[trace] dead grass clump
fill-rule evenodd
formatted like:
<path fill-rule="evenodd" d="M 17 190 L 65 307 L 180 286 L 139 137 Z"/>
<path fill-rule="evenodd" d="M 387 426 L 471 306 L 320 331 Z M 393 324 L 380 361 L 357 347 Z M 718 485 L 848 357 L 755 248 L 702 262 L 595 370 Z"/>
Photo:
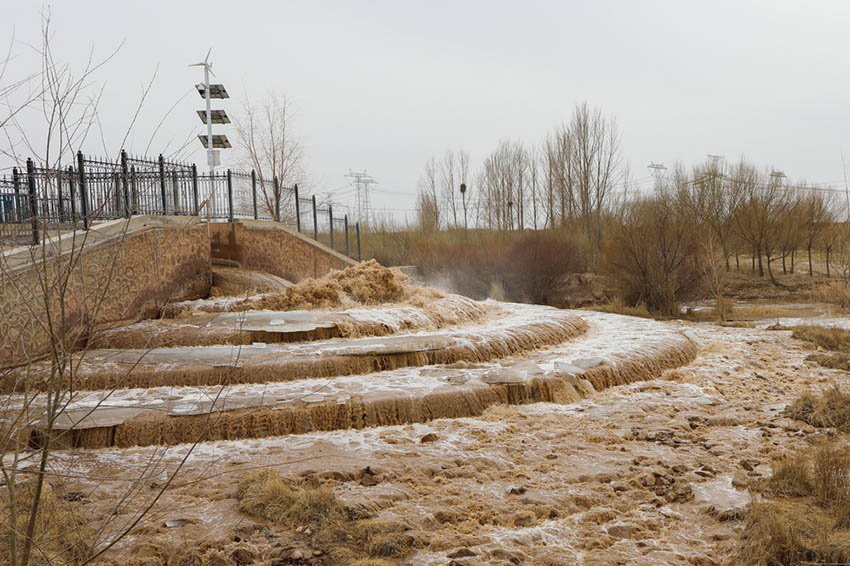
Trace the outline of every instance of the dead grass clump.
<path fill-rule="evenodd" d="M 415 541 L 400 524 L 376 519 L 358 519 L 355 512 L 345 507 L 327 486 L 316 487 L 288 482 L 272 469 L 264 469 L 247 475 L 240 480 L 237 493 L 239 510 L 293 528 L 309 525 L 315 531 L 313 543 L 333 547 L 330 556 L 336 564 L 345 564 L 351 566 L 382 566 L 394 564 L 384 558 L 401 558 L 409 553 Z"/>
<path fill-rule="evenodd" d="M 762 484 L 763 491 L 778 498 L 773 501 L 752 504 L 748 514 L 741 552 L 745 563 L 763 566 L 796 565 L 804 562 L 819 563 L 844 563 L 850 560 L 850 456 L 845 447 L 832 443 L 826 443 L 806 451 L 789 455 L 775 463 L 773 475 Z"/>
<path fill-rule="evenodd" d="M 87 521 L 77 510 L 72 502 L 65 501 L 58 497 L 49 484 L 45 484 L 42 489 L 34 534 L 34 541 L 30 564 L 34 566 L 71 566 L 84 563 L 91 551 L 90 545 L 91 535 Z M 18 554 L 20 554 L 33 503 L 35 483 L 31 481 L 17 483 L 15 491 L 16 497 L 15 505 L 17 517 L 14 529 L 16 533 Z M 13 532 L 10 522 L 10 502 L 8 494 L 0 500 L 0 556 L 11 557 L 10 544 Z"/>
<path fill-rule="evenodd" d="M 405 554 L 409 549 L 413 541 L 409 535 L 405 534 L 404 529 L 400 524 L 376 519 L 368 519 L 355 522 L 352 526 L 352 532 L 356 539 L 363 541 L 363 547 L 367 553 L 373 556 L 390 557 L 396 557 Z"/>
<path fill-rule="evenodd" d="M 587 307 L 587 310 L 592 310 L 601 312 L 646 318 L 652 318 L 645 303 L 641 302 L 634 306 L 627 305 L 621 296 L 615 296 L 610 302 L 603 304 Z"/>
<path fill-rule="evenodd" d="M 327 309 L 402 302 L 420 294 L 426 294 L 431 298 L 439 298 L 444 295 L 434 289 L 424 289 L 415 287 L 406 275 L 397 270 L 385 268 L 373 260 L 337 271 L 333 271 L 321 278 L 309 279 L 287 288 L 285 293 L 271 294 L 256 298 L 251 298 L 239 301 L 229 306 L 229 310 L 236 311 L 268 309 L 275 310 L 314 309 L 318 308 Z"/>
<path fill-rule="evenodd" d="M 264 469 L 248 475 L 240 480 L 237 496 L 240 510 L 290 527 L 306 525 L 321 527 L 328 523 L 341 521 L 347 519 L 347 510 L 336 498 L 331 490 L 326 487 L 311 488 L 301 487 L 295 489 L 271 469 Z"/>
<path fill-rule="evenodd" d="M 741 555 L 743 563 L 760 566 L 797 566 L 804 563 L 820 564 L 827 563 L 844 563 L 850 560 L 850 532 L 833 530 L 834 520 L 826 511 L 805 501 L 785 500 L 774 502 L 753 504 L 748 512 L 742 544 Z"/>
<path fill-rule="evenodd" d="M 847 371 L 850 371 L 850 355 L 842 353 L 827 354 L 819 353 L 806 356 L 806 361 L 813 361 L 817 363 L 821 366 L 830 369 L 835 369 Z"/>
<path fill-rule="evenodd" d="M 846 309 L 850 308 L 850 282 L 846 281 L 829 281 L 819 286 L 814 290 L 813 297 L 819 301 L 834 304 Z"/>
<path fill-rule="evenodd" d="M 850 432 L 850 394 L 845 394 L 836 386 L 825 391 L 822 395 L 818 396 L 810 392 L 805 392 L 786 408 L 783 414 L 788 417 L 805 422 L 813 426 L 826 428 L 833 427 L 845 432 Z"/>
<path fill-rule="evenodd" d="M 792 327 L 792 337 L 796 339 L 806 341 L 828 350 L 840 352 L 846 352 L 850 351 L 850 331 L 838 328 L 833 328 L 818 326 L 801 325 Z"/>

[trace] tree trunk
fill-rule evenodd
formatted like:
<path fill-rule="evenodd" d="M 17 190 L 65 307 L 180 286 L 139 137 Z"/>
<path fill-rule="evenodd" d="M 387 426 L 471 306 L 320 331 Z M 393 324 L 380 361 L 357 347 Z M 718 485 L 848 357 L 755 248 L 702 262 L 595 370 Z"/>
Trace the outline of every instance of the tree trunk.
<path fill-rule="evenodd" d="M 761 250 L 760 247 L 757 251 L 758 257 L 758 261 L 759 275 L 760 277 L 764 277 L 764 269 Z M 768 270 L 769 268 L 769 263 L 768 265 Z"/>
<path fill-rule="evenodd" d="M 809 273 L 810 277 L 813 277 L 812 256 L 812 246 L 810 242 L 807 246 L 808 260 Z"/>
<path fill-rule="evenodd" d="M 825 251 L 826 251 L 826 260 L 827 276 L 829 279 L 830 275 L 830 247 L 827 247 Z"/>
<path fill-rule="evenodd" d="M 783 253 L 782 258 L 782 262 L 783 274 L 787 274 L 786 259 L 786 255 L 787 254 Z"/>

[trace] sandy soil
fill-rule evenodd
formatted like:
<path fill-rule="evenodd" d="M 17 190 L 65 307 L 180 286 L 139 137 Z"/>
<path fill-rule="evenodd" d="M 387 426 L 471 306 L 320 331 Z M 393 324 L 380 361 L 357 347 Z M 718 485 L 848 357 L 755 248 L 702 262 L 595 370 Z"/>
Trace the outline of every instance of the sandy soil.
<path fill-rule="evenodd" d="M 147 518 L 107 556 L 122 564 L 146 547 L 165 557 L 190 544 L 208 543 L 222 550 L 223 564 L 236 564 L 235 551 L 246 547 L 255 564 L 327 564 L 327 549 L 315 546 L 310 536 L 259 521 L 236 511 L 235 488 L 238 478 L 256 467 L 275 466 L 284 476 L 316 478 L 331 485 L 337 497 L 353 507 L 406 525 L 416 551 L 403 562 L 415 565 L 554 564 L 611 565 L 618 564 L 733 564 L 749 496 L 748 483 L 769 473 L 771 457 L 790 448 L 803 446 L 824 432 L 781 416 L 781 411 L 800 391 L 850 385 L 850 375 L 803 361 L 809 350 L 785 331 L 670 322 L 670 327 L 690 330 L 701 342 L 700 354 L 690 365 L 666 372 L 660 379 L 609 388 L 577 403 L 493 407 L 478 418 L 444 419 L 422 424 L 305 434 L 255 440 L 202 443 L 191 451 L 188 445 L 63 453 L 53 469 L 59 490 L 79 494 L 90 517 L 102 515 L 127 488 L 126 475 L 147 467 L 142 483 L 111 521 L 112 529 L 128 523 L 188 453 L 187 464 Z M 179 520 L 179 526 L 166 526 L 165 520 Z"/>

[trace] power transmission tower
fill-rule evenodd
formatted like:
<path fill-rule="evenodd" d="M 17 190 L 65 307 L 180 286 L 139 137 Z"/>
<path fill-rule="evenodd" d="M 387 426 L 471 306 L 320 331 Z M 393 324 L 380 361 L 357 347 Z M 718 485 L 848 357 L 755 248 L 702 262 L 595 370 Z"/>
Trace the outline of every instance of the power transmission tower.
<path fill-rule="evenodd" d="M 358 221 L 362 224 L 369 225 L 369 218 L 371 214 L 371 204 L 369 192 L 369 186 L 378 182 L 365 171 L 357 172 L 349 170 L 345 177 L 353 180 L 355 191 L 355 208 L 357 212 Z"/>
<path fill-rule="evenodd" d="M 667 168 L 665 167 L 663 163 L 659 163 L 651 162 L 648 166 L 651 175 L 654 179 L 655 190 L 657 191 L 661 189 L 662 179 L 666 173 Z"/>

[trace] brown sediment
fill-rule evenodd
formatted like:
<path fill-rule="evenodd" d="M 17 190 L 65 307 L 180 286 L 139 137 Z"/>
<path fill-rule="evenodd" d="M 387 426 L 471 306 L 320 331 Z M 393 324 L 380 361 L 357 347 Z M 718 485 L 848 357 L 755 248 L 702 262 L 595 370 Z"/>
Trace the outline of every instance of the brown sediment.
<path fill-rule="evenodd" d="M 237 312 L 251 310 L 276 310 L 280 311 L 314 309 L 336 309 L 404 302 L 421 305 L 446 295 L 435 289 L 415 286 L 405 274 L 398 270 L 384 267 L 373 260 L 334 271 L 320 278 L 308 279 L 288 287 L 284 293 L 272 293 L 235 301 L 213 302 L 209 304 L 179 304 L 165 305 L 162 317 L 173 318 L 192 310 L 207 312 Z"/>
<path fill-rule="evenodd" d="M 76 431 L 73 437 L 66 440 L 66 447 L 92 448 L 163 444 L 167 445 L 202 440 L 232 440 L 321 431 L 425 422 L 434 419 L 480 416 L 488 407 L 499 404 L 521 404 L 537 402 L 569 403 L 577 401 L 605 388 L 658 377 L 666 370 L 688 363 L 696 356 L 697 348 L 692 341 L 684 339 L 638 353 L 613 365 L 603 364 L 587 370 L 583 375 L 551 374 L 519 382 L 489 385 L 458 386 L 455 390 L 440 390 L 420 397 L 390 396 L 369 398 L 355 397 L 346 400 L 315 403 L 298 402 L 283 406 L 270 406 L 173 417 L 153 410 L 115 426 Z M 34 435 L 33 444 L 37 445 L 38 439 Z"/>
<path fill-rule="evenodd" d="M 376 320 L 359 320 L 343 312 L 331 312 L 317 320 L 316 328 L 300 331 L 287 331 L 283 325 L 280 330 L 246 330 L 240 322 L 234 319 L 229 325 L 204 326 L 213 316 L 184 316 L 176 320 L 164 319 L 147 321 L 141 325 L 133 325 L 108 329 L 98 332 L 89 339 L 88 345 L 89 349 L 142 349 L 162 347 L 227 345 L 247 345 L 257 342 L 270 344 L 322 340 L 340 337 L 346 338 L 389 335 L 397 332 L 431 330 L 476 321 L 498 308 L 486 306 L 455 294 L 434 300 L 424 307 L 408 307 L 417 309 L 392 325 Z"/>
<path fill-rule="evenodd" d="M 146 363 L 114 362 L 98 359 L 86 359 L 80 364 L 75 377 L 75 389 L 81 391 L 120 388 L 215 385 L 290 381 L 311 378 L 323 378 L 370 373 L 407 367 L 462 362 L 483 362 L 563 342 L 584 332 L 588 326 L 584 320 L 572 314 L 561 313 L 557 320 L 529 323 L 491 333 L 485 329 L 472 340 L 460 340 L 447 337 L 450 345 L 420 350 L 414 346 L 410 351 L 398 351 L 390 353 L 318 354 L 316 352 L 300 353 L 291 351 L 233 360 L 222 359 L 220 364 L 188 363 Z M 41 380 L 50 376 L 49 365 L 33 365 L 29 375 L 13 373 L 4 376 L 2 387 L 4 391 L 23 390 L 27 387 L 38 389 L 43 387 Z"/>

